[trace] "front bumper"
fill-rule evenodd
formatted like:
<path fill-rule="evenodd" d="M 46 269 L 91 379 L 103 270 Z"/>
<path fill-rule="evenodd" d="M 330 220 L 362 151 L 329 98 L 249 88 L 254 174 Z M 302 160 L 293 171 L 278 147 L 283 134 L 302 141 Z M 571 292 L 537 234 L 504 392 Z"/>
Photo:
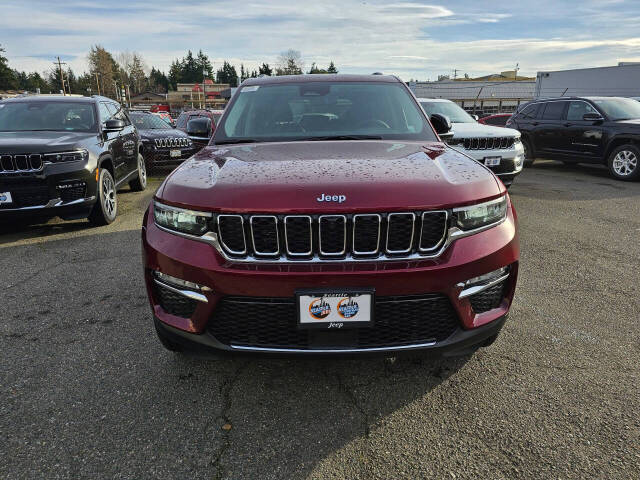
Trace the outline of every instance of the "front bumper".
<path fill-rule="evenodd" d="M 146 163 L 147 168 L 160 167 L 177 166 L 196 153 L 201 149 L 193 145 L 192 147 L 168 148 L 158 148 L 152 145 L 145 145 L 142 153 Z M 172 157 L 170 151 L 172 150 L 180 150 L 181 154 L 179 157 Z"/>
<path fill-rule="evenodd" d="M 0 192 L 10 192 L 13 202 L 0 204 L 0 219 L 8 219 L 14 217 L 40 217 L 45 218 L 59 216 L 65 219 L 84 218 L 88 216 L 96 200 L 96 187 L 95 172 L 85 163 L 79 161 L 60 164 L 46 164 L 41 172 L 5 173 L 0 174 Z"/>
<path fill-rule="evenodd" d="M 485 159 L 489 157 L 501 157 L 500 165 L 487 167 L 497 176 L 498 176 L 505 185 L 511 185 L 516 176 L 520 174 L 523 169 L 524 163 L 524 149 L 521 143 L 516 143 L 512 148 L 506 149 L 490 149 L 486 150 L 466 149 L 462 146 L 458 145 L 452 147 L 472 158 L 480 163 L 485 164 Z"/>
<path fill-rule="evenodd" d="M 224 351 L 270 353 L 317 353 L 322 354 L 396 352 L 416 350 L 429 350 L 434 352 L 459 351 L 471 345 L 481 344 L 500 329 L 510 308 L 517 280 L 519 250 L 515 213 L 509 204 L 507 220 L 494 228 L 454 241 L 438 258 L 384 262 L 276 265 L 231 263 L 220 256 L 213 246 L 171 234 L 156 227 L 148 211 L 143 222 L 142 238 L 146 285 L 154 317 L 159 330 L 177 342 L 192 346 L 196 344 Z M 305 339 L 304 346 L 277 344 L 262 341 L 252 344 L 251 327 L 260 324 L 262 328 L 279 329 L 296 327 L 290 318 L 283 323 L 270 323 L 267 309 L 262 319 L 259 308 L 245 315 L 244 310 L 233 310 L 223 318 L 221 312 L 232 303 L 260 301 L 260 309 L 274 302 L 289 304 L 283 311 L 288 315 L 292 312 L 291 300 L 298 289 L 366 287 L 375 289 L 375 299 L 399 298 L 404 302 L 424 301 L 424 297 L 436 297 L 450 306 L 454 325 L 434 341 L 431 337 L 401 341 L 395 339 L 390 345 L 357 343 L 358 339 L 343 335 L 333 345 L 331 338 Z M 153 274 L 154 270 L 206 287 L 192 309 L 171 313 L 166 311 Z M 469 279 L 506 267 L 510 267 L 509 275 L 504 281 L 498 303 L 477 313 L 474 309 L 473 298 L 461 298 L 462 284 Z M 408 314 L 406 322 L 429 323 L 429 315 L 412 318 Z M 391 319 L 398 328 L 403 329 L 404 315 Z M 229 339 L 238 334 L 244 338 L 241 343 Z"/>

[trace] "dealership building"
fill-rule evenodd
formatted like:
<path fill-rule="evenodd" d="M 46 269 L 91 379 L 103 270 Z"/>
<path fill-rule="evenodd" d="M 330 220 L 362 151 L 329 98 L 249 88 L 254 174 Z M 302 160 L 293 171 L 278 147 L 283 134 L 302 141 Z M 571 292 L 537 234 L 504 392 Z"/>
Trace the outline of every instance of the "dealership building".
<path fill-rule="evenodd" d="M 543 71 L 537 73 L 534 96 L 536 98 L 546 98 L 566 96 L 607 96 L 640 97 L 640 63 L 631 63 L 621 62 L 616 66 L 554 71 Z"/>
<path fill-rule="evenodd" d="M 536 82 L 533 80 L 444 80 L 433 82 L 409 82 L 409 86 L 417 98 L 442 98 L 451 100 L 457 103 L 470 113 L 485 114 L 485 115 L 504 112 L 511 113 L 522 103 L 533 100 Z"/>

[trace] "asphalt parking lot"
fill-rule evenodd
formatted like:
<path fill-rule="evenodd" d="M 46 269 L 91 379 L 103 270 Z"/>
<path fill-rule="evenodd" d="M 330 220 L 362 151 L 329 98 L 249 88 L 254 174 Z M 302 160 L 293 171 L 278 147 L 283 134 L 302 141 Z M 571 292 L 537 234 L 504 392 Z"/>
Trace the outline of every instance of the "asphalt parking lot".
<path fill-rule="evenodd" d="M 91 228 L 83 221 L 32 226 L 11 225 L 0 236 L 0 263 L 4 285 L 0 292 L 0 351 L 0 478 L 119 478 L 339 479 L 444 478 L 640 478 L 640 340 L 640 183 L 615 182 L 602 167 L 567 167 L 557 162 L 539 162 L 518 178 L 510 191 L 519 215 L 522 253 L 519 284 L 510 318 L 496 344 L 469 357 L 437 362 L 411 358 L 381 359 L 278 360 L 254 358 L 214 359 L 170 354 L 156 341 L 141 274 L 140 225 L 142 213 L 160 180 L 152 180 L 146 193 L 120 192 L 121 215 L 111 227 Z"/>

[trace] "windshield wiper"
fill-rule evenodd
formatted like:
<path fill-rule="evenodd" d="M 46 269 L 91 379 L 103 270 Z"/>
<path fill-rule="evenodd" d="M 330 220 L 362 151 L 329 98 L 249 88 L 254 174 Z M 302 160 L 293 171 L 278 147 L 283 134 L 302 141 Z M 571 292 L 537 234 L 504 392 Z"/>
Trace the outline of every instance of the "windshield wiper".
<path fill-rule="evenodd" d="M 309 137 L 301 139 L 303 141 L 320 141 L 343 140 L 382 140 L 382 136 L 370 135 L 335 135 L 331 136 L 319 136 Z"/>

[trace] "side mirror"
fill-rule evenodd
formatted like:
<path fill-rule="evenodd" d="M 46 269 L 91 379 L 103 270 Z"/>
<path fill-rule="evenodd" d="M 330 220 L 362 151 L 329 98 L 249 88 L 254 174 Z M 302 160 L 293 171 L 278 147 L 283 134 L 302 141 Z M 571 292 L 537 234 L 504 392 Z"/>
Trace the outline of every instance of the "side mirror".
<path fill-rule="evenodd" d="M 598 113 L 587 113 L 583 115 L 583 120 L 586 121 L 602 121 L 605 119 Z"/>
<path fill-rule="evenodd" d="M 451 132 L 452 125 L 450 120 L 447 116 L 440 114 L 431 114 L 430 120 L 436 132 L 441 138 L 450 137 L 453 135 Z"/>
<path fill-rule="evenodd" d="M 203 139 L 207 139 L 211 137 L 212 133 L 212 123 L 210 118 L 206 117 L 199 117 L 188 121 L 186 129 L 187 136 Z"/>
<path fill-rule="evenodd" d="M 472 118 L 477 121 L 479 120 L 479 116 L 475 114 L 474 115 L 473 113 Z"/>
<path fill-rule="evenodd" d="M 103 131 L 106 132 L 118 132 L 124 129 L 125 125 L 125 121 L 118 119 L 109 119 L 111 120 L 107 120 L 104 124 Z"/>

